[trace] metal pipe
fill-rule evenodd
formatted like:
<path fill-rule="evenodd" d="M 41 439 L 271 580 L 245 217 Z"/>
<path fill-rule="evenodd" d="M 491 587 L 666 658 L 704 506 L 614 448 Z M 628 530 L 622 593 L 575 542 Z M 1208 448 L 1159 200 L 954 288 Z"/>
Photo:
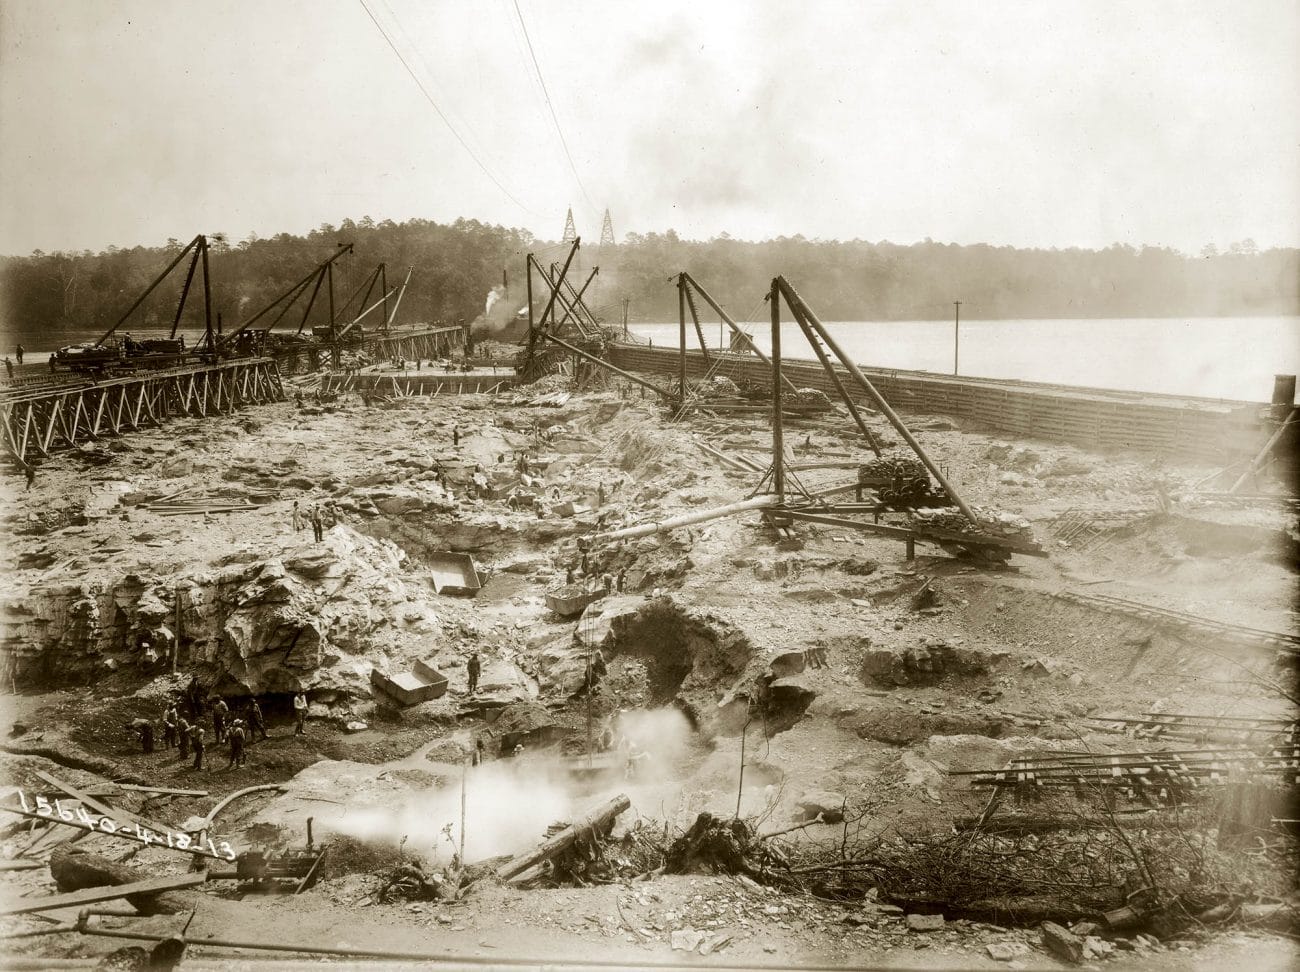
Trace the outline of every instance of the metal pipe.
<path fill-rule="evenodd" d="M 681 404 L 685 405 L 687 394 L 686 340 L 685 307 L 685 287 L 684 274 L 678 274 L 679 320 L 679 400 Z"/>
<path fill-rule="evenodd" d="M 633 539 L 750 510 L 761 509 L 777 505 L 780 501 L 777 496 L 768 494 L 720 507 L 688 514 L 673 518 L 595 535 L 590 538 L 592 543 Z"/>
<path fill-rule="evenodd" d="M 821 364 L 866 440 L 876 456 L 881 456 L 882 452 L 875 437 L 865 423 L 858 410 L 856 404 L 848 393 L 821 345 L 820 341 L 798 310 L 792 307 L 792 311 L 798 324 Z"/>
<path fill-rule="evenodd" d="M 781 293 L 778 278 L 773 278 L 769 294 L 771 323 L 771 338 L 773 369 L 772 448 L 773 455 L 772 466 L 772 484 L 778 500 L 782 505 L 785 501 L 785 493 L 782 401 L 781 364 L 780 306 Z"/>
<path fill-rule="evenodd" d="M 742 340 L 758 358 L 771 367 L 772 363 L 770 359 L 753 341 L 701 285 L 687 272 L 683 272 L 687 282 L 709 305 L 734 334 Z M 796 391 L 794 384 L 786 377 L 781 377 L 789 391 Z"/>
<path fill-rule="evenodd" d="M 180 262 L 192 247 L 196 246 L 204 237 L 200 234 L 195 237 L 152 282 L 144 292 L 118 320 L 118 321 L 95 342 L 96 346 L 102 344 L 144 301 L 152 292 Z"/>
<path fill-rule="evenodd" d="M 975 526 L 979 525 L 975 515 L 913 436 L 890 406 L 852 360 L 840 347 L 814 313 L 785 279 L 779 276 L 775 280 L 791 307 L 804 316 L 809 324 L 822 339 L 846 369 L 864 389 L 876 404 L 879 410 L 908 444 L 962 512 Z"/>
<path fill-rule="evenodd" d="M 543 331 L 540 336 L 555 343 L 578 356 L 597 364 L 637 384 L 650 389 L 671 400 L 676 401 L 676 395 L 648 381 L 621 369 L 607 361 L 576 347 L 548 332 Z"/>
<path fill-rule="evenodd" d="M 407 273 L 397 297 L 391 314 L 385 326 L 386 332 L 392 324 L 397 314 L 414 269 L 413 265 L 408 268 Z"/>

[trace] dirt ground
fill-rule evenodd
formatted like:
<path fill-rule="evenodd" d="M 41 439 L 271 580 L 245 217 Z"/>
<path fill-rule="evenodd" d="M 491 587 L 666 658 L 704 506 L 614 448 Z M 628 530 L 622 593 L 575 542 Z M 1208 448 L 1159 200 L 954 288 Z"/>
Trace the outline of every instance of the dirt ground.
<path fill-rule="evenodd" d="M 234 803 L 214 828 L 240 850 L 268 823 L 302 843 L 307 815 L 317 820 L 317 840 L 357 833 L 437 858 L 441 826 L 455 826 L 459 748 L 493 734 L 487 711 L 465 691 L 468 653 L 483 656 L 487 697 L 542 704 L 571 748 L 585 733 L 581 639 L 612 631 L 598 711 L 685 711 L 693 728 L 672 739 L 641 729 L 652 772 L 573 786 L 557 743 L 531 739 L 520 757 L 492 757 L 470 798 L 469 833 L 485 856 L 518 853 L 541 841 L 546 826 L 627 789 L 636 819 L 683 829 L 701 811 L 757 817 L 767 831 L 792 825 L 802 796 L 825 791 L 871 808 L 867 832 L 939 830 L 982 809 L 989 795 L 949 772 L 999 768 L 1013 756 L 1072 749 L 1127 752 L 1136 739 L 1096 720 L 1152 712 L 1286 717 L 1288 673 L 1271 650 L 1190 633 L 1058 598 L 1062 591 L 1103 594 L 1255 628 L 1295 632 L 1297 531 L 1285 507 L 1212 505 L 1192 492 L 1214 469 L 1037 441 L 1011 442 L 928 415 L 909 424 L 967 501 L 1025 516 L 1049 555 L 988 564 L 922 544 L 909 562 L 899 541 L 833 527 L 800 526 L 797 540 L 781 539 L 749 512 L 594 551 L 593 582 L 623 570 L 629 589 L 594 605 L 581 622 L 551 614 L 544 596 L 581 571 L 577 537 L 737 502 L 753 492 L 761 475 L 722 464 L 697 442 L 763 463 L 771 444 L 762 418 L 669 420 L 634 389 L 585 391 L 554 407 L 529 402 L 564 385 L 549 379 L 501 396 L 284 404 L 107 439 L 45 463 L 28 493 L 9 483 L 4 553 L 5 643 L 27 651 L 10 675 L 0 767 L 8 784 L 33 789 L 38 767 L 83 788 L 110 780 L 208 792 L 204 797 L 126 793 L 106 800 L 176 826 L 244 786 L 285 784 Z M 210 884 L 186 934 L 419 951 L 484 959 L 527 959 L 941 968 L 1058 968 L 1035 930 L 949 919 L 940 931 L 910 931 L 903 918 L 720 876 L 664 876 L 616 885 L 523 890 L 485 881 L 458 902 L 374 903 L 375 873 L 331 873 L 303 895 L 237 898 L 229 881 Z M 169 753 L 144 754 L 123 727 L 134 718 L 159 719 L 167 694 L 218 670 L 230 698 L 265 692 L 271 739 L 250 744 L 247 766 L 229 769 L 227 749 L 212 745 L 203 771 Z M 1099 965 L 1154 969 L 1293 968 L 1300 956 L 1287 938 L 1240 929 L 1121 948 Z M 791 461 L 845 465 L 796 473 L 808 490 L 850 480 L 870 453 L 844 420 L 830 417 L 786 431 Z M 783 678 L 787 700 L 742 733 L 731 717 L 733 700 L 775 659 L 815 648 L 826 661 Z M 405 709 L 370 696 L 370 668 L 396 672 L 431 657 L 451 681 L 445 697 Z M 148 598 L 186 586 L 179 670 L 140 661 L 134 632 L 171 621 Z M 477 599 L 436 594 L 428 559 L 440 550 L 471 552 L 488 579 Z M 256 505 L 237 512 L 173 516 L 149 509 L 142 499 L 220 489 L 246 494 Z M 1130 523 L 1083 545 L 1054 537 L 1062 515 L 1083 510 L 1135 511 Z M 70 957 L 105 954 L 123 942 L 66 934 L 8 942 L 16 954 Z M 185 858 L 93 835 L 78 844 L 158 873 L 184 872 Z M 278 655 L 286 602 L 321 632 L 308 663 Z M 333 503 L 336 519 L 318 544 L 291 523 L 293 504 Z M 34 843 L 25 821 L 2 832 L 4 856 L 42 858 L 61 834 Z M 55 893 L 47 869 L 6 873 L 8 898 Z M 294 736 L 285 694 L 302 688 L 313 700 L 306 734 Z M 531 447 L 548 460 L 534 487 L 519 484 L 514 456 Z M 727 939 L 707 956 L 672 948 L 674 931 Z M 947 661 L 922 671 L 892 661 L 918 652 Z M 833 841 L 839 828 L 814 824 L 791 840 Z M 147 926 L 168 933 L 185 920 L 158 915 Z M 1011 963 L 990 958 L 989 944 L 1012 945 Z M 544 515 L 506 500 L 538 495 Z M 479 826 L 504 805 L 514 816 Z"/>

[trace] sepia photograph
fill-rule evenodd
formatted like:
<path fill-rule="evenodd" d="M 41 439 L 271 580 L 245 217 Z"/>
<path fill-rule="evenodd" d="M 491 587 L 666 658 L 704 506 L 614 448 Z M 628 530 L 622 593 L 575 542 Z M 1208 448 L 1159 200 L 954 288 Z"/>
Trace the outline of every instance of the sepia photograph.
<path fill-rule="evenodd" d="M 1296 0 L 994 0 L 0 0 L 0 870 L 0 970 L 308 970 L 1089 970 L 1289 972 L 1300 967 L 1300 11 Z"/>

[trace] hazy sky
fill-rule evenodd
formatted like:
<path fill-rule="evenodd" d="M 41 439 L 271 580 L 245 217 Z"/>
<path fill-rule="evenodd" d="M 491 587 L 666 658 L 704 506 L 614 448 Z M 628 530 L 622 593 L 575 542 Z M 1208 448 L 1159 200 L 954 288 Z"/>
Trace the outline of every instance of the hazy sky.
<path fill-rule="evenodd" d="M 864 238 L 1039 245 L 1165 244 L 1189 250 L 1251 237 L 1261 246 L 1300 244 L 1300 3 L 1281 2 L 882 2 L 518 0 L 582 185 L 570 169 L 541 94 L 512 0 L 366 0 L 434 99 L 505 192 L 472 160 L 422 94 L 357 0 L 0 0 L 0 252 L 104 247 L 223 231 L 237 239 L 354 218 L 478 218 L 557 239 L 570 203 L 581 234 L 595 242 L 603 207 L 611 208 L 617 234 L 674 229 L 683 236 Z"/>

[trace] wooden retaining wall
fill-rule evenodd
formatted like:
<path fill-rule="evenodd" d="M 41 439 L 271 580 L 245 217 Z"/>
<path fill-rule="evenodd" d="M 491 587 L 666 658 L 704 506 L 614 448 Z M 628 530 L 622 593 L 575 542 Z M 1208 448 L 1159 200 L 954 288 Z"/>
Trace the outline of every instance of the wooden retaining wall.
<path fill-rule="evenodd" d="M 1064 441 L 1088 448 L 1130 449 L 1163 455 L 1191 457 L 1222 463 L 1257 452 L 1276 425 L 1269 421 L 1270 408 L 1262 404 L 993 379 L 962 378 L 924 372 L 863 368 L 863 372 L 892 406 L 905 412 L 946 415 L 1009 435 Z M 610 361 L 624 370 L 673 375 L 678 371 L 679 351 L 619 343 L 611 347 Z M 717 372 L 734 379 L 768 384 L 772 380 L 769 368 L 753 355 L 727 354 Z M 797 387 L 815 387 L 837 400 L 835 386 L 817 363 L 785 360 L 782 369 Z M 690 378 L 704 377 L 708 368 L 699 350 L 687 352 L 687 373 Z M 855 384 L 844 369 L 837 369 L 851 392 Z M 869 408 L 865 393 L 855 397 Z"/>

